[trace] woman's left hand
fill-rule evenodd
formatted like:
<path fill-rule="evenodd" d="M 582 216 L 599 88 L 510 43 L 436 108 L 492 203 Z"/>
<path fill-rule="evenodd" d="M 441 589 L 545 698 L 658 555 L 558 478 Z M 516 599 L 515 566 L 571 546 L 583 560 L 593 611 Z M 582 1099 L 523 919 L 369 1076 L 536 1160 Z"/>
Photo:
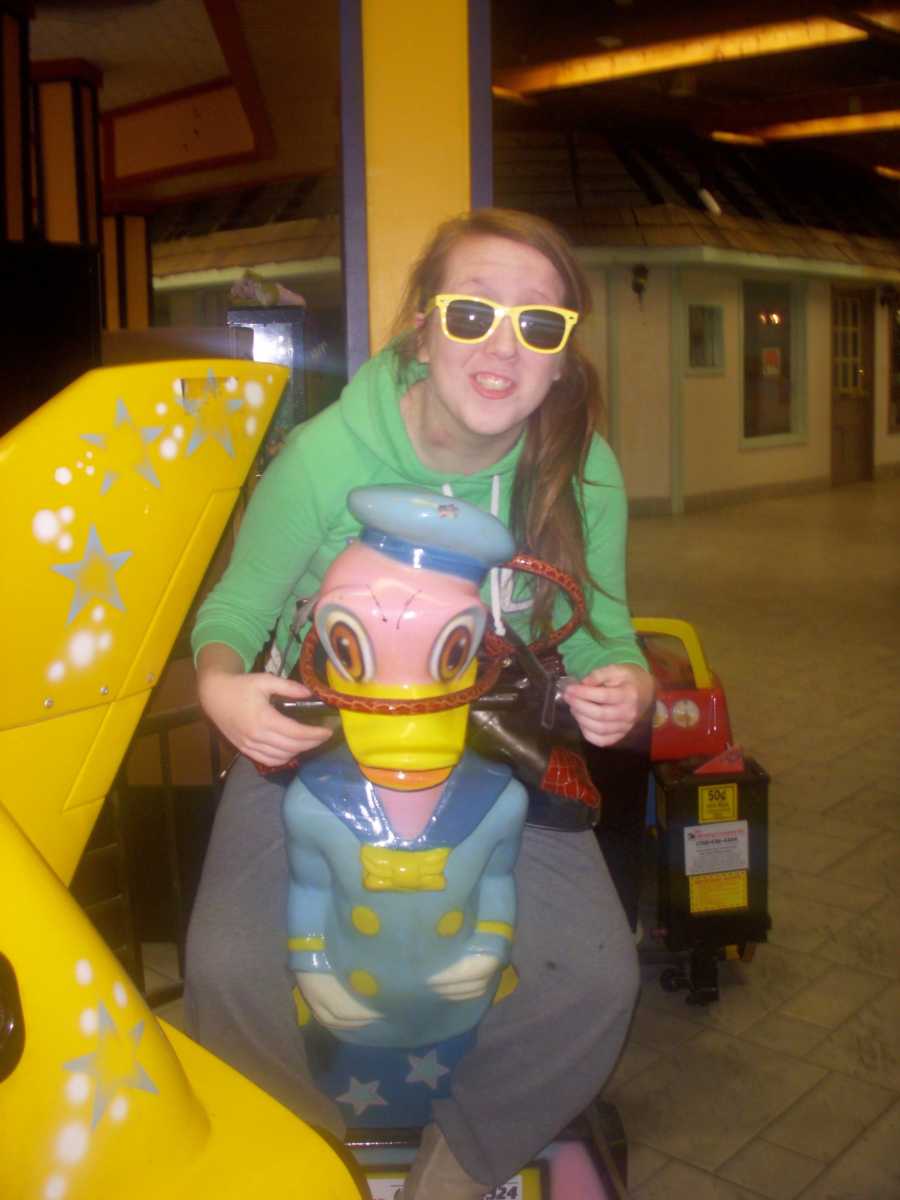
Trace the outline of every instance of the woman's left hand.
<path fill-rule="evenodd" d="M 562 695 L 587 742 L 597 746 L 608 746 L 617 743 L 631 730 L 653 700 L 655 689 L 653 677 L 643 668 L 634 664 L 613 664 L 595 669 L 578 682 L 569 684 Z"/>

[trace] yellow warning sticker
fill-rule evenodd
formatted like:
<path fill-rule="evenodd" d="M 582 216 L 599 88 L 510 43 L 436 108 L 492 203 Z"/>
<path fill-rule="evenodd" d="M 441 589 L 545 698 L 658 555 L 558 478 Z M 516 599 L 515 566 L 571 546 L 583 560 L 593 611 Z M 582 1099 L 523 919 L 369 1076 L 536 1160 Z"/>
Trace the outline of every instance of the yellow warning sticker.
<path fill-rule="evenodd" d="M 748 908 L 748 871 L 740 870 L 697 875 L 689 877 L 690 897 L 690 911 L 697 914 L 744 908 Z"/>
<path fill-rule="evenodd" d="M 719 783 L 717 784 L 700 786 L 698 790 L 699 818 L 700 823 L 736 820 L 738 815 L 738 785 L 734 783 Z"/>

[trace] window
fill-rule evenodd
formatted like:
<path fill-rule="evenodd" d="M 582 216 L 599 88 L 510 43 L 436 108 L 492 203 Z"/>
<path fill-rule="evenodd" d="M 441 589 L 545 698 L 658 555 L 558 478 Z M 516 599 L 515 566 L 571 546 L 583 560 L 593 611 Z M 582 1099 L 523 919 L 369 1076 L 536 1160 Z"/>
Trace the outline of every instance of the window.
<path fill-rule="evenodd" d="M 867 386 L 864 369 L 863 306 L 859 297 L 837 294 L 834 300 L 832 335 L 833 388 L 835 392 L 845 394 L 858 393 Z"/>
<path fill-rule="evenodd" d="M 888 433 L 900 433 L 900 299 L 892 302 L 889 306 L 889 390 L 888 413 Z"/>
<path fill-rule="evenodd" d="M 799 369 L 802 357 L 798 352 L 798 338 L 803 326 L 797 312 L 798 304 L 790 283 L 746 281 L 743 286 L 744 332 L 743 344 L 744 358 L 744 437 L 749 439 L 799 433 Z"/>
<path fill-rule="evenodd" d="M 708 371 L 721 372 L 724 367 L 723 332 L 723 306 L 691 304 L 688 308 L 688 366 L 690 371 Z"/>

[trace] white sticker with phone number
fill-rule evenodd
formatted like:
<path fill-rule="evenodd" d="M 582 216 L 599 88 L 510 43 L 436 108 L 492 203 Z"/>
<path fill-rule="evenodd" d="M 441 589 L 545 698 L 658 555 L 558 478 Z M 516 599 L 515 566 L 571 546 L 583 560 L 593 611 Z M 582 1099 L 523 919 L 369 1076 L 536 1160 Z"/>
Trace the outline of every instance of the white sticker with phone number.
<path fill-rule="evenodd" d="M 748 822 L 744 821 L 720 822 L 686 827 L 684 831 L 685 875 L 690 876 L 729 871 L 747 870 L 749 866 L 749 845 Z"/>
<path fill-rule="evenodd" d="M 403 1183 L 403 1178 L 377 1178 L 368 1180 L 372 1200 L 394 1200 Z M 484 1200 L 523 1200 L 523 1181 L 521 1175 L 516 1175 L 508 1182 L 499 1186 L 485 1195 Z"/>

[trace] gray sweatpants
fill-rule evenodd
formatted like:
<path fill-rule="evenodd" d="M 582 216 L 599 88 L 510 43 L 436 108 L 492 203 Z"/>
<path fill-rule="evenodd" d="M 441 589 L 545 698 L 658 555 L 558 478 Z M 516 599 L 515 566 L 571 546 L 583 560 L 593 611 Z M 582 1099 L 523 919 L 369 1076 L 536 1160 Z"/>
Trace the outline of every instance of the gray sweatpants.
<path fill-rule="evenodd" d="M 518 914 L 513 960 L 519 975 L 518 989 L 489 1012 L 479 1028 L 477 1046 L 455 1069 L 451 1098 L 435 1105 L 435 1116 L 457 1158 L 472 1177 L 493 1187 L 504 1181 L 538 1152 L 593 1099 L 611 1073 L 623 1045 L 640 981 L 633 938 L 593 833 L 562 833 L 526 826 L 517 872 Z M 344 1128 L 337 1108 L 310 1083 L 291 993 L 293 979 L 286 965 L 286 915 L 288 872 L 281 816 L 282 787 L 260 777 L 249 763 L 240 759 L 231 772 L 217 815 L 188 934 L 186 1012 L 192 1036 L 311 1123 L 341 1136 Z"/>

